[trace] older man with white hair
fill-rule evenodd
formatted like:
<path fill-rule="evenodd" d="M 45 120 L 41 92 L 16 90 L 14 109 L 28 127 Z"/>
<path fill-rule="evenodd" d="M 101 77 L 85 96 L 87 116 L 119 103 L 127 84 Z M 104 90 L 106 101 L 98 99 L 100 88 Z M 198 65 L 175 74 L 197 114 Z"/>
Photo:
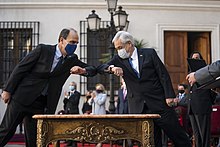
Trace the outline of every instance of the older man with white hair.
<path fill-rule="evenodd" d="M 106 70 L 118 76 L 122 76 L 126 84 L 127 88 L 127 93 L 129 113 L 138 114 L 155 113 L 160 114 L 161 118 L 154 120 L 155 128 L 154 134 L 155 144 L 156 147 L 162 147 L 161 130 L 162 128 L 168 136 L 174 143 L 176 147 L 191 147 L 190 141 L 186 133 L 180 125 L 178 119 L 174 110 L 172 107 L 174 103 L 175 94 L 172 85 L 169 75 L 163 63 L 162 63 L 155 50 L 151 48 L 139 49 L 134 46 L 134 40 L 131 34 L 127 32 L 123 31 L 119 31 L 114 37 L 112 42 L 113 42 L 118 54 L 113 57 L 109 62 L 98 67 L 98 72 L 102 73 Z"/>

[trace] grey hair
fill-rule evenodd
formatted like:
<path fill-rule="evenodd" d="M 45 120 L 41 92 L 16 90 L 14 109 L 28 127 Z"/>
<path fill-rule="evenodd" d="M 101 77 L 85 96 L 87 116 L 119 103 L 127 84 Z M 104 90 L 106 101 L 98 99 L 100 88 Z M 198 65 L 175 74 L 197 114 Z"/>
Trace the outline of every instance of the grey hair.
<path fill-rule="evenodd" d="M 134 40 L 133 36 L 129 33 L 125 31 L 119 31 L 119 33 L 118 31 L 112 40 L 112 42 L 113 44 L 116 40 L 121 39 L 121 42 L 124 44 L 128 42 L 128 41 L 132 42 L 130 43 L 134 45 Z"/>

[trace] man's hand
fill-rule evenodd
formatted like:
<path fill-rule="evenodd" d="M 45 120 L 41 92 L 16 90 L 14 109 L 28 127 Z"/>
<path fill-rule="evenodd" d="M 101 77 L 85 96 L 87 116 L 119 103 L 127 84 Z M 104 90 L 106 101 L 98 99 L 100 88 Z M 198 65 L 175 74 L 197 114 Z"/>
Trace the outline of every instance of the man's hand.
<path fill-rule="evenodd" d="M 82 74 L 86 74 L 87 73 L 85 68 L 82 68 L 78 66 L 75 66 L 71 68 L 70 71 L 71 74 L 80 74 L 78 75 Z"/>
<path fill-rule="evenodd" d="M 177 106 L 177 101 L 173 98 L 166 98 L 166 102 L 169 107 Z"/>
<path fill-rule="evenodd" d="M 174 98 L 173 101 L 175 104 L 178 104 L 179 100 L 179 98 Z"/>
<path fill-rule="evenodd" d="M 4 102 L 5 103 L 9 103 L 10 102 L 11 94 L 9 92 L 5 91 L 3 91 L 1 95 L 2 99 Z"/>
<path fill-rule="evenodd" d="M 195 73 L 196 72 L 193 72 L 191 73 L 186 76 L 186 80 L 188 80 L 188 82 L 189 82 L 191 86 L 196 82 Z"/>
<path fill-rule="evenodd" d="M 123 76 L 123 72 L 122 68 L 118 67 L 112 67 L 111 70 L 111 72 L 115 74 L 117 76 Z"/>

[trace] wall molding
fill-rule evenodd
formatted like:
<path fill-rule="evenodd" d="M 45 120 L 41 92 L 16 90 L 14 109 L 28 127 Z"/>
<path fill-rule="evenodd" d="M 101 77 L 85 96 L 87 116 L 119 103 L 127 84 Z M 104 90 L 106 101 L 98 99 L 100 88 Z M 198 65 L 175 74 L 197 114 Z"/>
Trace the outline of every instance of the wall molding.
<path fill-rule="evenodd" d="M 144 2 L 126 2 L 118 3 L 118 5 L 121 5 L 127 9 L 134 9 L 153 10 L 171 10 L 190 11 L 220 11 L 220 2 L 214 2 L 216 3 L 210 2 L 208 3 L 195 1 L 198 3 L 182 3 L 178 2 L 174 3 L 168 3 L 162 2 L 158 3 Z M 25 9 L 23 8 L 32 9 L 57 9 L 57 8 L 61 9 L 70 8 L 91 9 L 91 8 L 95 9 L 99 9 L 106 8 L 106 2 L 0 2 L 0 8 L 3 9 Z"/>
<path fill-rule="evenodd" d="M 220 57 L 219 40 L 219 24 L 191 24 L 187 25 L 173 24 L 157 24 L 156 27 L 156 44 L 158 48 L 157 49 L 158 53 L 161 58 L 162 61 L 164 61 L 164 31 L 192 31 L 197 32 L 195 31 L 202 32 L 211 32 L 211 50 L 212 62 L 218 60 Z"/>

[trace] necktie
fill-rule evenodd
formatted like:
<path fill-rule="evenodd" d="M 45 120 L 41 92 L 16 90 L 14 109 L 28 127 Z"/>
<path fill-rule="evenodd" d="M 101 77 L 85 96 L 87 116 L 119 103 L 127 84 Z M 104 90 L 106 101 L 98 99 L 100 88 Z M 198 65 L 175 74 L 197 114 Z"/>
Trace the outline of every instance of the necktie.
<path fill-rule="evenodd" d="M 133 59 L 131 58 L 129 58 L 129 62 L 131 66 L 138 78 L 140 78 L 140 76 L 138 72 L 134 67 L 133 63 L 132 62 Z"/>
<path fill-rule="evenodd" d="M 183 94 L 179 94 L 179 100 L 180 102 L 183 97 Z"/>
<path fill-rule="evenodd" d="M 57 69 L 59 66 L 63 64 L 65 57 L 64 59 L 62 55 L 60 58 L 59 56 L 59 60 L 57 64 L 53 70 L 53 71 Z"/>
<path fill-rule="evenodd" d="M 127 89 L 123 88 L 123 95 L 124 101 L 126 99 L 127 91 Z"/>
<path fill-rule="evenodd" d="M 62 56 L 58 58 L 59 60 L 55 67 L 54 68 L 51 72 L 56 70 L 62 63 L 63 65 L 64 60 L 63 56 Z M 47 83 L 44 88 L 42 92 L 40 93 L 45 96 L 48 94 L 48 83 Z"/>

